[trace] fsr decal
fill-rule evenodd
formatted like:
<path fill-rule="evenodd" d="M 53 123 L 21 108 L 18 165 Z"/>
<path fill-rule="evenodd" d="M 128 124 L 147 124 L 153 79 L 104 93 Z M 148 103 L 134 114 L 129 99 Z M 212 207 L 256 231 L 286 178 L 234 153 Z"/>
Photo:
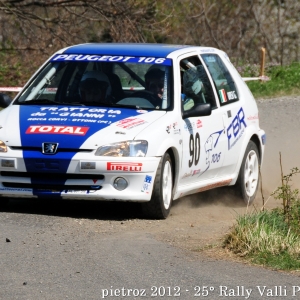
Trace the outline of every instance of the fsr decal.
<path fill-rule="evenodd" d="M 229 126 L 228 126 L 227 130 L 228 146 L 228 150 L 230 150 L 237 142 L 241 136 L 242 136 L 247 125 L 245 121 L 245 116 L 243 108 L 241 107 L 240 109 Z"/>

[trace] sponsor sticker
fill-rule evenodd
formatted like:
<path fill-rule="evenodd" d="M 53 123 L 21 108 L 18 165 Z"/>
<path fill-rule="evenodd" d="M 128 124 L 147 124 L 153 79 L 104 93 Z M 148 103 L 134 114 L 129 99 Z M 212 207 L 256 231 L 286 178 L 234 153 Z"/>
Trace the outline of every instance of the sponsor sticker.
<path fill-rule="evenodd" d="M 245 119 L 245 114 L 243 108 L 241 107 L 237 113 L 229 126 L 228 125 L 227 131 L 228 145 L 228 149 L 231 149 L 237 142 L 243 134 L 245 129 L 247 126 Z"/>
<path fill-rule="evenodd" d="M 107 171 L 125 171 L 134 172 L 138 172 L 142 171 L 142 163 L 128 162 L 107 162 Z"/>
<path fill-rule="evenodd" d="M 141 191 L 141 192 L 145 192 L 147 194 L 149 193 L 151 189 L 150 188 L 152 184 L 152 176 L 148 175 L 147 175 L 145 177 Z"/>
<path fill-rule="evenodd" d="M 143 124 L 147 122 L 146 121 L 142 119 L 136 118 L 126 118 L 128 119 L 124 119 L 116 123 L 118 124 L 115 124 L 119 127 L 126 129 L 130 129 L 132 128 Z"/>
<path fill-rule="evenodd" d="M 250 121 L 254 120 L 258 120 L 259 118 L 258 114 L 255 115 L 246 117 L 248 118 L 246 119 Z"/>
<path fill-rule="evenodd" d="M 89 129 L 89 127 L 73 126 L 69 126 L 49 125 L 32 125 L 27 128 L 26 133 L 27 134 L 60 134 L 75 135 L 79 135 L 84 136 L 87 132 Z"/>
<path fill-rule="evenodd" d="M 199 118 L 196 123 L 197 124 L 197 128 L 201 128 L 203 125 L 202 126 L 202 122 Z"/>
<path fill-rule="evenodd" d="M 230 91 L 226 93 L 228 94 L 227 95 L 229 100 L 233 100 L 238 99 L 235 91 Z"/>
<path fill-rule="evenodd" d="M 166 128 L 166 132 L 169 134 L 171 131 L 172 127 L 175 128 L 173 124 L 173 127 L 172 124 L 168 125 Z M 175 124 L 175 123 L 174 122 L 174 124 Z"/>

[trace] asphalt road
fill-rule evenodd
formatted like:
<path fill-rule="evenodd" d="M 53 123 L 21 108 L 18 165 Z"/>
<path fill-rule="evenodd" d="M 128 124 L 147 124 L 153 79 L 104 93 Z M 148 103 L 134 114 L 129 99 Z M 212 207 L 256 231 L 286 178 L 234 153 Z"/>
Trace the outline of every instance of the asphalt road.
<path fill-rule="evenodd" d="M 217 206 L 215 202 L 199 208 L 194 205 L 179 209 L 180 205 L 176 204 L 174 216 L 165 221 L 152 221 L 143 219 L 136 205 L 125 203 L 92 203 L 68 201 L 61 203 L 57 201 L 40 202 L 32 200 L 13 200 L 5 211 L 0 212 L 0 299 L 150 299 L 192 299 L 196 298 L 217 299 L 294 299 L 300 298 L 300 282 L 298 273 L 289 274 L 229 260 L 210 257 L 201 252 L 190 251 L 184 245 L 197 235 L 218 237 L 226 232 L 228 228 L 224 218 L 226 208 Z M 266 197 L 280 182 L 279 151 L 281 153 L 284 172 L 295 166 L 300 166 L 300 146 L 298 129 L 300 122 L 300 98 L 281 98 L 283 99 L 258 101 L 260 112 L 260 125 L 267 133 L 267 145 L 264 166 L 262 170 L 264 192 Z M 199 230 L 194 237 L 189 231 L 182 231 L 185 225 L 184 220 L 193 218 L 189 230 Z M 213 215 L 217 207 L 221 210 L 217 217 Z M 173 243 L 185 234 L 180 243 Z M 206 218 L 200 214 L 205 211 Z M 185 219 L 180 217 L 184 213 Z M 217 231 L 217 235 L 210 234 Z"/>

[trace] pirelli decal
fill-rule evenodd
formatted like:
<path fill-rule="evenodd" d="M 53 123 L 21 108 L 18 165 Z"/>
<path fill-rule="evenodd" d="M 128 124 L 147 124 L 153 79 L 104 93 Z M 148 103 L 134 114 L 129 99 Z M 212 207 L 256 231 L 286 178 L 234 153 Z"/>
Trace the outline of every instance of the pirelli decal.
<path fill-rule="evenodd" d="M 141 172 L 142 170 L 142 163 L 128 162 L 107 162 L 107 171 L 116 171 L 133 172 Z"/>

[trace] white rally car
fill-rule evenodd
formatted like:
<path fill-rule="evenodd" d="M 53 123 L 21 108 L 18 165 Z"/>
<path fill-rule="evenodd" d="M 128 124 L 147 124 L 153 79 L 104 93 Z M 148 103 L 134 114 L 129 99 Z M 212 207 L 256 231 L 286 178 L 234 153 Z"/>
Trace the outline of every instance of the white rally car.
<path fill-rule="evenodd" d="M 247 86 L 223 51 L 214 48 L 156 44 L 96 44 L 91 43 L 72 46 L 58 51 L 39 69 L 11 102 L 6 94 L 0 94 L 0 105 L 4 108 L 0 113 L 0 203 L 4 204 L 12 197 L 17 197 L 131 201 L 140 202 L 145 213 L 153 218 L 166 218 L 170 211 L 172 201 L 181 197 L 221 186 L 236 185 L 246 204 L 254 200 L 259 185 L 259 169 L 263 159 L 265 139 L 265 132 L 260 129 L 257 104 Z M 97 92 L 101 94 L 98 99 Z"/>

